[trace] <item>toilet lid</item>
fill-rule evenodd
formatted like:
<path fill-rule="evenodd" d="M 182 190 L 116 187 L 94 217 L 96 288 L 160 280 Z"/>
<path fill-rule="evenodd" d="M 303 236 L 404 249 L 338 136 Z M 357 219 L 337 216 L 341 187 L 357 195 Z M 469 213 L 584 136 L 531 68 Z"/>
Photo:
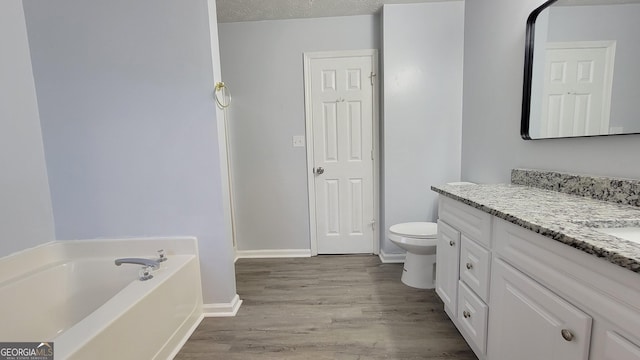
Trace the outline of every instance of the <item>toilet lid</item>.
<path fill-rule="evenodd" d="M 394 225 L 389 228 L 390 232 L 401 236 L 419 238 L 433 238 L 437 237 L 437 224 L 430 222 L 410 222 L 408 223 L 403 223 Z"/>

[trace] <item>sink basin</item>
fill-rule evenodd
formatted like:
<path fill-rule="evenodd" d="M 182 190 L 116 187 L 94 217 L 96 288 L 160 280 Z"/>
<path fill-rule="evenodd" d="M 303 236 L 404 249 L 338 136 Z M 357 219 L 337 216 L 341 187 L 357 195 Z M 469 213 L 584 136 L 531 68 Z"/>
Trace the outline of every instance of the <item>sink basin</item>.
<path fill-rule="evenodd" d="M 640 227 L 622 227 L 618 228 L 594 228 L 596 231 L 630 241 L 640 244 Z"/>

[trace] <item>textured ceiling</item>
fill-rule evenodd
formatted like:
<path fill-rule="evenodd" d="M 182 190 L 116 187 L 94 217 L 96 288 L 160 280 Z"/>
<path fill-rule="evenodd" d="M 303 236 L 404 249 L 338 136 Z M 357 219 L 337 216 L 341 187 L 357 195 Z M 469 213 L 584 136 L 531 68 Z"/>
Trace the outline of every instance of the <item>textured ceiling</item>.
<path fill-rule="evenodd" d="M 443 0 L 217 0 L 218 23 L 248 21 L 271 20 L 302 18 L 330 17 L 335 16 L 368 15 L 377 13 L 381 8 L 383 4 L 418 3 Z"/>

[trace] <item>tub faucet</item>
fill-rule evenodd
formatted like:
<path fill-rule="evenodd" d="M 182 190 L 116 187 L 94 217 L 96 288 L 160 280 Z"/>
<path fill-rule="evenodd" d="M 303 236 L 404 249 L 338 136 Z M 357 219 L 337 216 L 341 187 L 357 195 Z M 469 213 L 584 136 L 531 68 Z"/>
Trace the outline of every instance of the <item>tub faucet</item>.
<path fill-rule="evenodd" d="M 159 262 L 156 260 L 147 259 L 141 258 L 121 258 L 115 260 L 115 265 L 119 266 L 123 264 L 134 264 L 141 265 L 147 267 L 151 267 L 153 271 L 154 270 L 157 270 L 160 266 Z"/>

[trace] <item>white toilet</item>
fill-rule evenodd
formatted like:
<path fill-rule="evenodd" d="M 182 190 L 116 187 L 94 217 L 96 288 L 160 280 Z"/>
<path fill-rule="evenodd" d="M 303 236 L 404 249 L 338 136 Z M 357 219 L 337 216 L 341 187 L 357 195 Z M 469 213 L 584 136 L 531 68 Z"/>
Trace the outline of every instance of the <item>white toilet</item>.
<path fill-rule="evenodd" d="M 437 234 L 437 224 L 430 222 L 411 222 L 393 225 L 389 229 L 388 237 L 394 244 L 407 251 L 401 281 L 405 284 L 412 287 L 423 289 L 433 289 L 435 286 L 435 270 L 436 256 Z"/>

